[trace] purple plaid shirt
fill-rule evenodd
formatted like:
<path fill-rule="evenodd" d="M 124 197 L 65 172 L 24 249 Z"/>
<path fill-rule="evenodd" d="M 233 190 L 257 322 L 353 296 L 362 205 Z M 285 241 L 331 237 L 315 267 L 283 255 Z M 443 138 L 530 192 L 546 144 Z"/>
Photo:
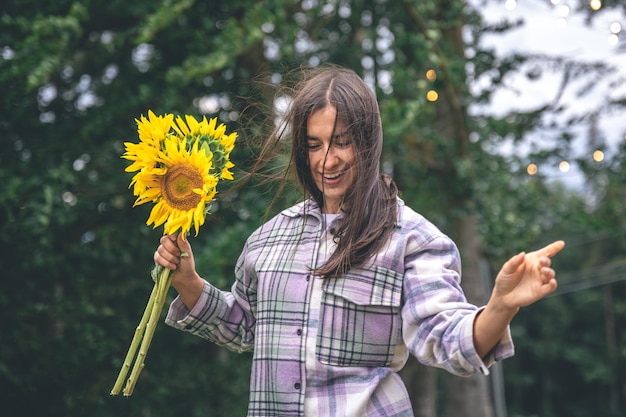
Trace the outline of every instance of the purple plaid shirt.
<path fill-rule="evenodd" d="M 360 416 L 412 416 L 411 404 L 405 388 L 397 372 L 404 366 L 410 351 L 424 364 L 443 368 L 454 374 L 464 376 L 480 371 L 487 374 L 487 369 L 493 362 L 513 355 L 513 345 L 508 332 L 487 359 L 477 356 L 473 343 L 473 321 L 479 309 L 467 302 L 460 286 L 460 257 L 455 244 L 432 224 L 398 200 L 398 216 L 396 228 L 388 243 L 370 263 L 340 278 L 325 280 L 311 276 L 310 266 L 322 264 L 334 248 L 332 232 L 337 219 L 326 225 L 318 205 L 310 200 L 283 211 L 254 232 L 247 241 L 235 269 L 236 280 L 230 292 L 222 291 L 207 283 L 198 302 L 190 312 L 177 297 L 171 304 L 166 323 L 237 351 L 253 350 L 248 417 L 302 416 L 308 414 L 333 417 Z"/>

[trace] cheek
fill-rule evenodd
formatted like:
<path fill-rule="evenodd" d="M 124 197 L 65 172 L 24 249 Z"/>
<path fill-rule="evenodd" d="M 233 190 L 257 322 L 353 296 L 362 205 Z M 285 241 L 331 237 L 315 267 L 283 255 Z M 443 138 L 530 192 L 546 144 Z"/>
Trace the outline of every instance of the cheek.
<path fill-rule="evenodd" d="M 318 161 L 317 159 L 313 157 L 309 157 L 307 160 L 307 170 L 312 180 L 317 181 L 318 179 L 316 175 L 317 171 L 318 171 L 317 166 Z"/>
<path fill-rule="evenodd" d="M 359 162 L 352 154 L 352 158 L 351 158 L 349 163 L 351 174 L 353 181 L 358 176 L 360 171 L 362 168 L 363 161 Z"/>
<path fill-rule="evenodd" d="M 345 159 L 348 164 L 354 168 L 356 167 L 357 163 L 353 150 L 350 150 L 346 152 Z"/>

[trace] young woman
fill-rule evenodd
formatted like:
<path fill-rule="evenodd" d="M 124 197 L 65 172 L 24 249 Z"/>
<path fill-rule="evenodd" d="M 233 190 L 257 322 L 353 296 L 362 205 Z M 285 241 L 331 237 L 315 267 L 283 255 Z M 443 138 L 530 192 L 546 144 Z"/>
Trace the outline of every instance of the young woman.
<path fill-rule="evenodd" d="M 221 291 L 198 275 L 189 241 L 175 236 L 163 236 L 155 253 L 155 262 L 176 271 L 172 282 L 179 294 L 170 307 L 166 323 L 237 351 L 253 350 L 248 416 L 412 416 L 409 396 L 397 372 L 404 366 L 410 352 L 425 364 L 440 367 L 460 376 L 488 372 L 489 365 L 514 353 L 507 325 L 520 308 L 538 300 L 556 289 L 555 273 L 549 259 L 565 246 L 560 240 L 534 252 L 517 254 L 503 265 L 487 306 L 480 308 L 468 303 L 460 287 L 460 258 L 455 243 L 424 218 L 402 203 L 392 179 L 380 174 L 379 163 L 382 147 L 382 129 L 376 96 L 358 76 L 350 70 L 333 67 L 319 70 L 302 84 L 287 115 L 288 129 L 276 132 L 270 140 L 281 141 L 281 132 L 288 132 L 292 143 L 292 167 L 306 197 L 304 201 L 279 213 L 253 233 L 246 242 L 235 269 L 235 281 L 231 291 Z M 191 255 L 180 258 L 181 250 Z"/>

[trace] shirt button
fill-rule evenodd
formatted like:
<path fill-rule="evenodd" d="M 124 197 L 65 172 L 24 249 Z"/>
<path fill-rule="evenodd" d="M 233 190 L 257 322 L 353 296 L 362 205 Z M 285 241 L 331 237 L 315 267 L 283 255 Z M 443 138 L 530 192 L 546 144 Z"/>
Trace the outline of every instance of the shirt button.
<path fill-rule="evenodd" d="M 294 384 L 294 388 L 297 390 L 300 390 L 301 386 L 301 385 L 299 382 Z"/>
<path fill-rule="evenodd" d="M 297 332 L 296 332 L 298 336 L 302 335 L 302 329 L 297 329 Z"/>

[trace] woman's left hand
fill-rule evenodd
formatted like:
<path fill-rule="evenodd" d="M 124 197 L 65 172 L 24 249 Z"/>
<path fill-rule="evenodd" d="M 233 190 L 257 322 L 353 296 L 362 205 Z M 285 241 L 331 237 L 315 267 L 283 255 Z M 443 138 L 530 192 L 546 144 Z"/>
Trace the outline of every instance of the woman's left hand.
<path fill-rule="evenodd" d="M 557 286 L 556 273 L 551 267 L 551 258 L 564 248 L 565 242 L 558 240 L 538 250 L 527 253 L 523 252 L 509 259 L 502 267 L 496 278 L 492 296 L 492 300 L 499 300 L 502 306 L 508 309 L 514 309 L 530 305 L 556 290 Z"/>

